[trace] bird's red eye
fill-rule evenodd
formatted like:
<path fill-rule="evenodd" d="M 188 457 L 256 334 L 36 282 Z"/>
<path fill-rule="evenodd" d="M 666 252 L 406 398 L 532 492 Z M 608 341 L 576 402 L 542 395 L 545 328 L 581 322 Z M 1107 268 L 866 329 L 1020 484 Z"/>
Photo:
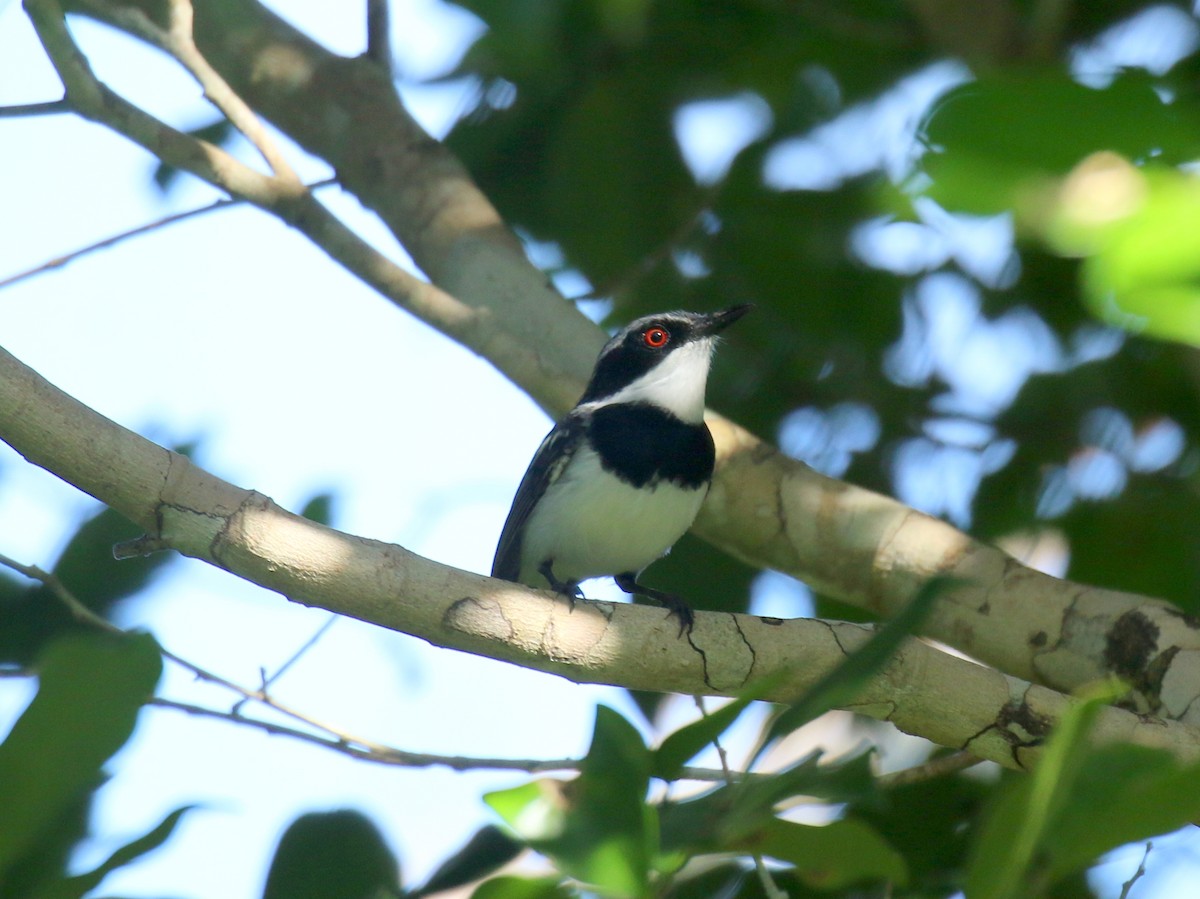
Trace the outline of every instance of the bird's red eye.
<path fill-rule="evenodd" d="M 655 326 L 647 329 L 643 333 L 643 339 L 645 344 L 650 347 L 655 349 L 663 347 L 669 340 L 670 335 L 664 328 Z"/>

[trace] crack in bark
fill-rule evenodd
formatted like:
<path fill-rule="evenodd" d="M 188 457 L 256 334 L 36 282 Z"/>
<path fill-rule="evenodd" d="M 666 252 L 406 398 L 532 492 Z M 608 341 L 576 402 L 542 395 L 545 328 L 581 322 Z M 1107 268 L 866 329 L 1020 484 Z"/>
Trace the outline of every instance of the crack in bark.
<path fill-rule="evenodd" d="M 1067 623 L 1074 615 L 1077 605 L 1089 589 L 1088 587 L 1080 587 L 1073 595 L 1062 612 L 1060 619 L 1060 626 L 1058 635 L 1053 645 L 1044 646 L 1047 638 L 1043 638 L 1042 648 L 1034 652 L 1032 661 L 1036 662 L 1037 658 L 1043 655 L 1051 654 L 1061 649 L 1068 638 L 1069 627 Z M 1036 665 L 1032 666 L 1036 669 Z"/>
<path fill-rule="evenodd" d="M 1023 691 L 1020 701 L 1010 700 L 997 712 L 995 720 L 969 737 L 959 748 L 969 751 L 971 744 L 991 731 L 996 731 L 1009 746 L 1011 756 L 1015 765 L 1021 769 L 1025 767 L 1019 756 L 1020 749 L 1032 748 L 1042 745 L 1052 728 L 1053 721 L 1046 716 L 1035 713 L 1029 708 L 1026 698 L 1030 687 Z M 1016 732 L 1018 727 L 1022 733 Z"/>
<path fill-rule="evenodd" d="M 711 689 L 715 690 L 715 686 L 710 680 L 707 654 L 703 649 L 694 642 L 691 630 L 685 630 L 685 634 L 687 641 L 694 651 L 700 655 L 702 666 L 702 679 L 705 685 Z"/>
<path fill-rule="evenodd" d="M 742 678 L 741 685 L 744 686 L 752 680 L 753 673 L 757 663 L 757 655 L 756 651 L 743 630 L 736 614 L 730 613 L 730 617 L 739 636 L 749 652 L 751 657 L 751 662 L 744 677 Z"/>

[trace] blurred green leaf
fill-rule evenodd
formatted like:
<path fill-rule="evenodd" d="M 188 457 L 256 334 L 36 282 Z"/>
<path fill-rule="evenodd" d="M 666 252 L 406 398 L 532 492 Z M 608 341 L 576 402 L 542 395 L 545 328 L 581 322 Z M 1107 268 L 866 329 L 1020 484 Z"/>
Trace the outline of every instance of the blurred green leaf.
<path fill-rule="evenodd" d="M 781 803 L 798 796 L 835 802 L 854 802 L 868 808 L 876 803 L 877 789 L 869 754 L 863 754 L 824 765 L 819 763 L 821 753 L 814 753 L 779 772 L 748 777 L 713 789 L 684 801 L 664 803 L 659 810 L 663 851 L 688 855 L 721 852 L 731 844 L 753 839 L 776 820 L 776 809 Z"/>
<path fill-rule="evenodd" d="M 335 811 L 307 813 L 294 820 L 281 837 L 269 869 L 262 899 L 380 899 L 401 895 L 399 864 L 379 829 L 370 818 L 355 810 L 344 809 Z"/>
<path fill-rule="evenodd" d="M 837 889 L 866 881 L 885 881 L 894 886 L 903 885 L 907 879 L 907 869 L 903 857 L 869 825 L 854 820 L 838 820 L 822 826 L 812 826 L 776 819 L 750 838 L 733 845 L 751 853 L 760 854 L 788 862 L 795 866 L 797 876 L 806 883 L 826 889 Z"/>
<path fill-rule="evenodd" d="M 38 899 L 75 899 L 98 887 L 105 877 L 114 871 L 129 864 L 144 855 L 163 845 L 173 832 L 183 815 L 195 807 L 186 805 L 172 812 L 150 832 L 118 849 L 102 864 L 90 872 L 69 878 L 59 883 L 50 885 L 39 890 Z"/>
<path fill-rule="evenodd" d="M 992 73 L 949 92 L 936 104 L 924 126 L 925 141 L 932 150 L 922 164 L 929 179 L 926 193 L 949 209 L 989 215 L 1040 202 L 1036 195 L 1088 156 L 1104 149 L 1132 159 L 1155 158 L 1164 163 L 1182 163 L 1200 153 L 1200 115 L 1192 104 L 1167 104 L 1155 90 L 1151 79 L 1129 71 L 1103 89 L 1086 88 L 1059 69 Z"/>
<path fill-rule="evenodd" d="M 668 735 L 652 755 L 652 776 L 666 780 L 675 780 L 685 764 L 728 729 L 752 703 L 780 684 L 785 679 L 787 672 L 777 672 L 775 676 L 763 679 L 750 686 L 733 701 Z"/>
<path fill-rule="evenodd" d="M 336 496 L 331 492 L 322 492 L 309 499 L 300 511 L 300 515 L 305 518 L 327 526 L 332 525 L 333 505 Z"/>
<path fill-rule="evenodd" d="M 562 885 L 556 877 L 528 878 L 510 875 L 490 879 L 479 886 L 471 893 L 471 899 L 567 899 L 578 894 L 574 891 Z"/>
<path fill-rule="evenodd" d="M 1200 764 L 1181 764 L 1169 751 L 1134 745 L 1091 745 L 1086 730 L 1106 699 L 1103 695 L 1086 700 L 1071 712 L 1049 743 L 1043 761 L 1030 777 L 1009 779 L 995 801 L 975 843 L 968 881 L 968 893 L 982 898 L 1058 895 L 1050 889 L 1064 878 L 1083 871 L 1108 851 L 1189 825 L 1200 817 L 1200 796 L 1194 788 L 1200 776 Z"/>
<path fill-rule="evenodd" d="M 772 723 L 762 743 L 761 752 L 772 740 L 782 737 L 825 712 L 849 703 L 858 693 L 866 682 L 888 664 L 904 639 L 918 632 L 931 611 L 936 600 L 954 582 L 951 578 L 935 577 L 925 582 L 906 606 L 889 621 L 879 627 L 876 633 L 859 649 L 851 654 L 839 665 L 820 679 L 806 694 L 780 714 Z"/>
<path fill-rule="evenodd" d="M 522 845 L 494 826 L 486 826 L 475 833 L 465 846 L 439 866 L 422 887 L 408 894 L 415 897 L 434 894 L 478 880 L 515 858 L 522 850 Z"/>
<path fill-rule="evenodd" d="M 53 572 L 85 606 L 101 615 L 115 602 L 133 595 L 145 588 L 153 575 L 173 558 L 170 553 L 159 553 L 119 561 L 113 558 L 113 545 L 141 536 L 141 530 L 111 508 L 105 508 L 82 524 L 72 536 L 53 567 Z"/>
<path fill-rule="evenodd" d="M 1181 765 L 1169 751 L 1133 745 L 1090 747 L 1067 804 L 1054 821 L 1052 835 L 1041 847 L 1045 854 L 1048 879 L 1052 880 L 1085 868 L 1112 849 L 1192 825 L 1200 818 L 1200 800 L 1195 787 L 1200 780 L 1200 764 Z"/>
<path fill-rule="evenodd" d="M 970 827 L 993 784 L 978 777 L 961 775 L 941 777 L 881 789 L 872 802 L 850 802 L 853 815 L 869 824 L 903 856 L 908 867 L 910 887 L 934 895 L 953 892 L 961 887 L 963 863 Z"/>
<path fill-rule="evenodd" d="M 1076 232 L 1069 243 L 1062 235 L 1049 234 L 1067 252 L 1078 251 L 1086 254 L 1081 276 L 1085 299 L 1092 313 L 1104 321 L 1132 331 L 1200 346 L 1200 235 L 1194 225 L 1200 215 L 1200 180 L 1196 176 L 1158 168 L 1142 172 L 1111 155 L 1091 167 L 1091 179 L 1108 178 L 1107 185 L 1089 184 L 1078 189 L 1091 195 L 1079 202 L 1110 205 L 1098 211 L 1069 210 L 1070 199 L 1063 200 L 1061 217 L 1074 215 Z M 1095 195 L 1104 190 L 1116 195 L 1110 199 Z M 1094 219 L 1080 224 L 1080 217 L 1091 214 Z M 1072 176 L 1063 192 L 1071 191 Z M 1086 226 L 1086 235 L 1078 234 Z"/>
<path fill-rule="evenodd" d="M 168 552 L 121 561 L 114 560 L 112 551 L 114 544 L 140 536 L 141 530 L 111 509 L 104 508 L 80 525 L 70 536 L 52 571 L 84 606 L 102 617 L 108 617 L 114 604 L 143 590 L 151 580 L 173 557 Z M 50 589 L 41 585 L 25 586 L 0 577 L 0 660 L 29 666 L 47 641 L 63 633 L 83 627 Z"/>
<path fill-rule="evenodd" d="M 1124 687 L 1107 686 L 1093 690 L 1091 695 L 1074 703 L 1064 715 L 1047 743 L 1038 764 L 1028 777 L 1011 782 L 989 811 L 973 847 L 967 875 L 967 894 L 980 899 L 1022 899 L 1043 894 L 1049 883 L 1042 855 L 1046 846 L 1058 839 L 1056 824 L 1069 810 L 1080 774 L 1088 763 L 1088 734 L 1092 724 L 1102 708 L 1126 692 Z"/>
<path fill-rule="evenodd" d="M 101 766 L 131 737 L 140 707 L 149 699 L 161 673 L 162 663 L 157 645 L 150 635 L 116 635 L 82 634 L 63 636 L 46 647 L 37 661 L 38 693 L 0 746 L 0 844 L 0 894 L 11 866 L 36 845 L 64 809 L 101 781 Z"/>
<path fill-rule="evenodd" d="M 644 892 L 657 851 L 658 827 L 654 811 L 645 801 L 649 783 L 650 755 L 636 729 L 614 711 L 600 705 L 597 709 L 593 741 L 576 780 L 567 782 L 545 780 L 485 796 L 486 800 L 531 848 L 552 858 L 563 872 L 609 895 L 638 896 Z"/>

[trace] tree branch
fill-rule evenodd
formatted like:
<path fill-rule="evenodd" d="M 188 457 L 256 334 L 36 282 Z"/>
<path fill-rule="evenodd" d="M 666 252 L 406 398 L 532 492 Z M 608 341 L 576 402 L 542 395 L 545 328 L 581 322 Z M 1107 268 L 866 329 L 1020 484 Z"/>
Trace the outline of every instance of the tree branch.
<path fill-rule="evenodd" d="M 697 695 L 730 695 L 779 671 L 784 679 L 766 699 L 785 702 L 795 698 L 870 638 L 872 627 L 856 624 L 699 612 L 694 631 L 684 639 L 660 609 L 620 603 L 580 602 L 572 606 L 553 595 L 443 566 L 399 547 L 348 535 L 287 512 L 261 494 L 237 488 L 96 413 L 50 384 L 7 352 L 0 349 L 0 434 L 14 449 L 135 521 L 160 542 L 300 602 L 420 637 L 436 645 L 471 652 L 584 682 Z M 1041 742 L 1072 701 L 1068 697 L 961 659 L 915 639 L 907 641 L 888 667 L 872 680 L 849 708 L 929 739 L 1011 767 L 1026 767 L 1039 757 Z M 1200 731 L 1180 723 L 1148 719 L 1112 707 L 1100 713 L 1095 737 L 1164 747 L 1188 760 L 1200 757 Z"/>
<path fill-rule="evenodd" d="M 499 215 L 448 151 L 422 131 L 405 110 L 385 73 L 371 61 L 333 55 L 252 0 L 196 0 L 195 38 L 206 57 L 239 94 L 298 143 L 333 165 L 345 185 L 385 221 L 437 287 L 395 270 L 314 203 L 296 210 L 252 178 L 241 195 L 293 223 L 336 260 L 394 301 L 485 357 L 556 415 L 576 401 L 603 334 L 556 294 L 526 259 Z M 709 416 L 718 450 L 718 475 L 695 528 L 702 537 L 753 565 L 784 570 L 828 594 L 887 616 L 906 605 L 928 576 L 953 575 L 965 583 L 945 596 L 927 625 L 929 634 L 1009 673 L 1068 690 L 1115 672 L 1133 684 L 1141 709 L 1200 722 L 1200 622 L 1155 599 L 1076 585 L 1029 570 L 1002 552 L 895 501 L 820 475 L 718 416 Z M 131 111 L 105 117 L 106 103 L 120 105 L 100 86 L 69 82 L 70 99 L 86 115 L 122 131 Z M 153 128 L 138 141 L 162 156 L 189 158 L 195 151 Z M 207 172 L 222 186 L 229 182 L 208 148 L 190 171 Z M 36 21 L 62 14 L 52 0 L 25 0 Z M 80 0 L 79 7 L 120 27 L 107 1 Z M 71 52 L 59 42 L 46 43 L 54 57 Z"/>

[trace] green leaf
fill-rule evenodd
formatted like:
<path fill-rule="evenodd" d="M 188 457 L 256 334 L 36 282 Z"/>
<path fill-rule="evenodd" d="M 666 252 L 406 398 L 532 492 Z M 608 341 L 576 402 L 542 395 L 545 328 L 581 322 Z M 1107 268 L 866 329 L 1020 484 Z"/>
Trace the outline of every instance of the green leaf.
<path fill-rule="evenodd" d="M 525 878 L 514 876 L 503 876 L 488 880 L 475 889 L 471 895 L 471 899 L 567 899 L 578 894 L 560 884 L 560 879 L 551 877 L 539 878 Z"/>
<path fill-rule="evenodd" d="M 336 811 L 304 814 L 297 818 L 283 834 L 272 860 L 262 899 L 357 899 L 400 895 L 398 862 L 379 829 L 370 818 L 355 810 L 342 809 Z"/>
<path fill-rule="evenodd" d="M 795 865 L 797 876 L 807 884 L 825 889 L 836 889 L 864 881 L 885 881 L 895 885 L 903 885 L 907 879 L 907 869 L 903 857 L 869 825 L 853 820 L 839 820 L 823 826 L 812 826 L 776 819 L 756 834 L 734 846 L 751 853 L 766 855 Z"/>
<path fill-rule="evenodd" d="M 578 777 L 570 782 L 545 780 L 485 796 L 486 800 L 532 848 L 552 858 L 563 872 L 610 896 L 638 896 L 645 891 L 651 868 L 656 864 L 658 827 L 655 811 L 644 802 L 649 783 L 650 755 L 636 729 L 613 710 L 600 706 L 597 711 L 593 740 Z"/>
<path fill-rule="evenodd" d="M 778 773 L 757 776 L 714 789 L 684 801 L 664 804 L 660 811 L 663 850 L 692 854 L 726 851 L 729 844 L 748 839 L 775 820 L 775 809 L 780 802 L 798 795 L 820 798 L 836 802 L 874 803 L 878 793 L 868 753 L 827 765 L 819 764 L 820 753 L 814 753 Z"/>
<path fill-rule="evenodd" d="M 867 681 L 886 666 L 905 638 L 918 631 L 930 613 L 938 596 L 955 582 L 952 578 L 936 577 L 925 582 L 907 606 L 881 627 L 870 640 L 817 682 L 807 693 L 776 718 L 769 729 L 758 754 L 774 739 L 785 735 L 822 714 L 851 702 Z"/>
<path fill-rule="evenodd" d="M 563 794 L 564 781 L 546 778 L 534 781 L 512 788 L 490 792 L 484 795 L 484 800 L 513 830 L 519 837 L 527 842 L 556 839 L 561 836 L 566 826 L 566 799 Z"/>
<path fill-rule="evenodd" d="M 148 833 L 118 849 L 102 864 L 93 870 L 39 890 L 39 899 L 71 899 L 81 897 L 98 886 L 107 875 L 161 846 L 171 835 L 183 815 L 196 806 L 186 806 L 175 810 Z"/>
<path fill-rule="evenodd" d="M 735 700 L 668 735 L 652 754 L 651 775 L 666 780 L 676 779 L 685 764 L 728 729 L 751 703 L 759 699 L 784 680 L 787 672 L 778 672 L 772 677 L 763 679 L 751 685 Z"/>
<path fill-rule="evenodd" d="M 81 792 L 94 788 L 101 778 L 101 766 L 131 737 L 140 707 L 150 698 L 163 668 L 157 644 L 149 635 L 120 635 L 79 634 L 62 637 L 45 648 L 37 665 L 39 691 L 0 747 L 0 809 L 4 809 L 0 832 L 0 894 L 9 868 L 37 843 L 46 829 Z"/>
<path fill-rule="evenodd" d="M 1194 225 L 1200 214 L 1200 180 L 1196 176 L 1159 168 L 1139 170 L 1109 153 L 1088 162 L 1094 179 L 1108 178 L 1107 190 L 1119 196 L 1109 202 L 1114 207 L 1086 218 L 1089 199 L 1093 204 L 1103 187 L 1090 185 L 1090 196 L 1073 205 L 1071 199 L 1083 190 L 1069 189 L 1076 177 L 1068 179 L 1059 215 L 1049 239 L 1067 253 L 1080 248 L 1087 255 L 1080 275 L 1088 308 L 1104 321 L 1129 330 L 1200 346 L 1200 235 Z M 1065 221 L 1074 226 L 1068 235 Z"/>
<path fill-rule="evenodd" d="M 510 861 L 522 851 L 522 845 L 495 827 L 487 826 L 477 831 L 464 847 L 440 865 L 423 886 L 409 894 L 415 897 L 437 893 L 478 880 Z"/>
<path fill-rule="evenodd" d="M 1200 819 L 1200 792 L 1195 788 L 1200 779 L 1200 764 L 1182 765 L 1169 751 L 1134 745 L 1117 745 L 1091 748 L 1076 779 L 1074 789 L 1053 823 L 1052 837 L 1043 841 L 1048 877 L 1053 880 L 1085 867 L 1105 853 L 1119 846 L 1144 840 L 1188 825 Z"/>
<path fill-rule="evenodd" d="M 1036 895 L 1033 884 L 1045 876 L 1044 870 L 1036 870 L 1043 844 L 1057 839 L 1055 823 L 1068 802 L 1088 755 L 1087 738 L 1092 723 L 1102 708 L 1125 692 L 1109 687 L 1075 703 L 1062 718 L 1046 745 L 1040 760 L 1030 775 L 1016 782 L 1000 796 L 984 822 L 972 851 L 967 876 L 967 894 L 976 899 L 1006 899 Z"/>
<path fill-rule="evenodd" d="M 171 554 L 161 553 L 118 561 L 113 558 L 113 545 L 138 537 L 142 530 L 110 508 L 104 508 L 81 526 L 71 538 L 56 562 L 53 571 L 86 607 L 103 615 L 114 602 L 132 595 L 145 588 L 151 577 L 172 558 Z"/>
<path fill-rule="evenodd" d="M 1049 181 L 1063 175 L 1090 154 L 1105 149 L 1133 159 L 1153 157 L 1170 164 L 1188 161 L 1200 150 L 1200 126 L 1194 104 L 1167 104 L 1156 92 L 1151 80 L 1129 72 L 1101 91 L 1085 87 L 1060 70 L 992 74 L 951 91 L 933 108 L 925 127 L 925 141 L 935 151 L 925 156 L 924 167 L 931 180 L 927 193 L 950 209 L 985 214 L 1002 212 L 1029 202 Z"/>
<path fill-rule="evenodd" d="M 314 496 L 308 500 L 301 510 L 300 515 L 305 518 L 328 526 L 332 522 L 334 494 L 330 492 L 324 492 Z"/>

